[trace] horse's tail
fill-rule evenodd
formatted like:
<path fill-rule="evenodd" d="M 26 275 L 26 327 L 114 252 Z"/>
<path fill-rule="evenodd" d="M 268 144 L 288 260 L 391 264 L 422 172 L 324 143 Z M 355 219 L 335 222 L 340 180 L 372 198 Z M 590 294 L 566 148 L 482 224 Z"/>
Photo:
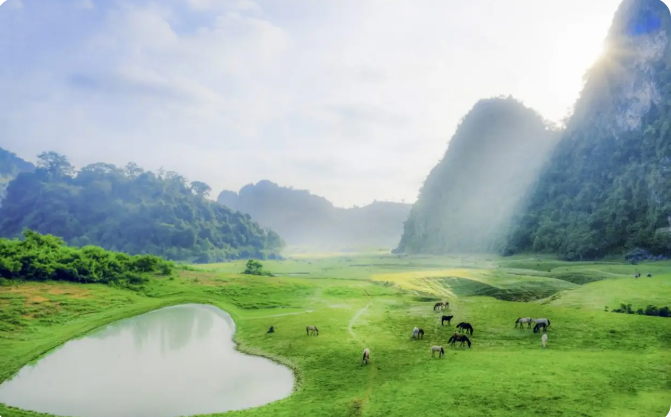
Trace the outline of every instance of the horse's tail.
<path fill-rule="evenodd" d="M 442 346 L 440 349 L 441 354 L 445 355 L 444 354 L 444 350 Z"/>
<path fill-rule="evenodd" d="M 310 326 L 306 327 L 306 334 L 309 335 L 309 327 Z"/>
<path fill-rule="evenodd" d="M 548 318 L 547 322 L 548 320 L 548 326 L 547 324 L 548 328 L 550 325 L 550 321 Z"/>
<path fill-rule="evenodd" d="M 366 356 L 366 352 L 367 354 L 366 350 L 364 350 L 363 355 L 362 361 L 363 360 L 365 360 Z"/>

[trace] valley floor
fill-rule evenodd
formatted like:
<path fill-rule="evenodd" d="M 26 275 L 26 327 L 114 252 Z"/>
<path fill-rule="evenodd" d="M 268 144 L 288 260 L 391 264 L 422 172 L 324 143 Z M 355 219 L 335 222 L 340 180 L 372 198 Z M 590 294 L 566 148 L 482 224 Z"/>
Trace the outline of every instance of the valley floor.
<path fill-rule="evenodd" d="M 29 283 L 0 287 L 0 381 L 8 379 L 20 368 L 48 350 L 104 324 L 165 306 L 192 302 L 213 304 L 231 313 L 237 324 L 236 338 L 242 351 L 269 356 L 292 367 L 298 376 L 296 390 L 289 398 L 255 409 L 225 413 L 229 416 L 420 416 L 448 415 L 469 416 L 666 416 L 671 406 L 671 318 L 621 314 L 604 311 L 630 302 L 634 309 L 671 304 L 671 263 L 664 262 L 634 266 L 614 263 L 563 263 L 551 259 L 479 257 L 398 257 L 381 254 L 344 254 L 264 263 L 264 268 L 276 274 L 275 278 L 242 276 L 244 261 L 204 266 L 194 271 L 181 271 L 178 277 L 154 279 L 142 293 L 102 286 L 55 283 Z M 528 316 L 550 318 L 548 348 L 542 350 L 540 334 L 514 328 L 515 319 Z M 471 348 L 448 347 L 447 340 L 460 320 L 470 322 L 474 328 Z M 1 416 L 32 417 L 39 415 L 0 405 Z M 430 346 L 443 345 L 446 351 L 445 359 L 431 358 Z M 442 298 L 449 300 L 451 309 L 433 313 L 433 304 Z M 413 341 L 410 337 L 414 325 L 426 330 L 425 340 Z M 371 349 L 371 364 L 362 367 L 361 357 L 364 346 Z M 319 326 L 319 337 L 306 337 L 305 325 Z M 442 314 L 455 315 L 452 326 L 440 326 Z M 636 270 L 654 277 L 632 278 Z M 265 334 L 271 324 L 277 333 Z"/>

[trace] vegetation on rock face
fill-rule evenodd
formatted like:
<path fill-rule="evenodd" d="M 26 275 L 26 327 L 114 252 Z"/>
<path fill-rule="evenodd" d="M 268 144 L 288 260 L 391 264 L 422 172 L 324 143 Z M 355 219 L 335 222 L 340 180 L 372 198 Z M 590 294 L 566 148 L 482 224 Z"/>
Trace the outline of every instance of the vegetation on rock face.
<path fill-rule="evenodd" d="M 389 202 L 375 202 L 367 206 L 347 209 L 334 207 L 332 203 L 324 198 L 312 194 L 308 191 L 279 186 L 265 179 L 254 185 L 250 184 L 242 188 L 239 193 L 228 191 L 221 192 L 218 198 L 219 202 L 233 209 L 250 215 L 261 224 L 278 232 L 291 245 L 306 245 L 318 247 L 341 248 L 349 246 L 395 246 L 401 234 L 403 221 L 407 218 L 411 205 Z"/>
<path fill-rule="evenodd" d="M 135 254 L 154 254 L 177 260 L 213 262 L 231 258 L 249 257 L 264 258 L 277 256 L 284 243 L 275 232 L 262 228 L 247 215 L 234 212 L 224 206 L 204 199 L 210 189 L 206 184 L 197 182 L 188 184 L 185 178 L 174 172 L 154 174 L 143 170 L 132 162 L 122 169 L 110 164 L 98 163 L 87 166 L 76 172 L 64 156 L 49 151 L 40 155 L 38 167 L 34 173 L 21 173 L 7 188 L 7 197 L 0 211 L 0 236 L 17 237 L 25 228 L 61 237 L 69 244 L 75 246 L 97 245 L 106 249 Z"/>
<path fill-rule="evenodd" d="M 607 39 L 604 55 L 586 75 L 586 84 L 572 116 L 547 168 L 532 194 L 527 211 L 519 218 L 503 254 L 525 251 L 557 253 L 565 260 L 593 259 L 639 247 L 656 254 L 671 254 L 670 218 L 671 214 L 671 43 L 668 35 L 671 31 L 671 16 L 666 5 L 658 0 L 626 0 L 620 6 Z"/>
<path fill-rule="evenodd" d="M 18 157 L 14 154 L 1 148 L 0 149 L 0 202 L 6 197 L 6 188 L 10 181 L 12 181 L 20 172 L 31 172 L 35 169 L 34 165 Z"/>
<path fill-rule="evenodd" d="M 422 188 L 417 202 L 404 226 L 404 233 L 396 252 L 441 254 L 451 252 L 492 251 L 506 235 L 512 215 L 520 208 L 520 203 L 531 184 L 537 176 L 549 152 L 556 142 L 557 133 L 548 127 L 537 113 L 511 98 L 497 98 L 479 101 L 463 120 L 451 141 L 444 157 L 430 173 Z"/>
<path fill-rule="evenodd" d="M 43 235 L 26 229 L 23 240 L 13 239 L 0 239 L 0 277 L 11 280 L 42 281 L 48 280 L 93 283 L 136 285 L 145 283 L 147 279 L 146 274 L 170 275 L 174 271 L 175 264 L 153 255 L 141 255 L 131 256 L 125 253 L 111 252 L 95 246 L 88 246 L 81 248 L 67 247 L 62 239 L 49 235 Z"/>

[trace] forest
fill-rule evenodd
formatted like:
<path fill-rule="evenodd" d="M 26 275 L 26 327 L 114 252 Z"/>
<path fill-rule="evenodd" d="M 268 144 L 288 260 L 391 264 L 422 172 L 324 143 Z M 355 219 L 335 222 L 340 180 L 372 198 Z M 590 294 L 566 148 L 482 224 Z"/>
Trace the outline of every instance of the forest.
<path fill-rule="evenodd" d="M 41 153 L 35 172 L 21 172 L 8 186 L 6 198 L 0 211 L 0 237 L 17 237 L 26 229 L 57 236 L 70 245 L 78 247 L 96 245 L 106 249 L 133 254 L 152 254 L 174 260 L 204 263 L 251 257 L 264 259 L 278 257 L 284 242 L 276 233 L 255 223 L 251 217 L 206 199 L 211 190 L 207 184 L 196 181 L 190 183 L 176 172 L 148 172 L 131 162 L 123 169 L 110 164 L 98 163 L 86 166 L 76 172 L 65 156 L 52 152 Z"/>
<path fill-rule="evenodd" d="M 0 277 L 7 280 L 44 281 L 51 280 L 90 283 L 117 284 L 127 286 L 135 286 L 148 282 L 147 274 L 170 275 L 175 267 L 174 263 L 153 255 L 139 255 L 131 256 L 125 253 L 111 252 L 95 246 L 88 246 L 81 248 L 68 247 L 61 238 L 50 235 L 43 235 L 28 229 L 23 234 L 23 239 L 0 239 Z"/>
<path fill-rule="evenodd" d="M 604 54 L 586 75 L 586 84 L 561 139 L 549 163 L 531 193 L 526 210 L 520 212 L 503 253 L 536 252 L 557 254 L 564 260 L 591 260 L 614 254 L 622 255 L 633 249 L 642 248 L 654 254 L 670 255 L 671 248 L 671 50 L 665 39 L 657 36 L 662 30 L 671 32 L 671 18 L 668 8 L 661 2 L 644 1 L 640 2 L 624 2 L 614 20 L 608 37 Z"/>
<path fill-rule="evenodd" d="M 0 205 L 6 196 L 6 189 L 9 183 L 21 172 L 31 172 L 35 169 L 34 165 L 18 157 L 13 153 L 1 148 L 0 149 Z"/>

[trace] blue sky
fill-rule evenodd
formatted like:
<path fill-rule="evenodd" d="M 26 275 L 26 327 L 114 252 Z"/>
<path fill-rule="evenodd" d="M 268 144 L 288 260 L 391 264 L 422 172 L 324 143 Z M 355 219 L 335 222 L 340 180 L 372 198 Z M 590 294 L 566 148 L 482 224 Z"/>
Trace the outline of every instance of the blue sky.
<path fill-rule="evenodd" d="M 340 206 L 363 205 L 375 199 L 413 202 L 426 175 L 442 155 L 459 121 L 479 98 L 511 94 L 553 121 L 562 119 L 580 94 L 583 74 L 598 55 L 619 0 L 336 0 L 58 0 L 0 0 L 0 145 L 31 161 L 44 149 L 66 154 L 77 168 L 96 161 L 124 165 L 130 160 L 151 171 L 162 167 L 211 184 L 215 195 L 222 189 L 238 190 L 243 185 L 265 179 L 322 195 Z"/>

